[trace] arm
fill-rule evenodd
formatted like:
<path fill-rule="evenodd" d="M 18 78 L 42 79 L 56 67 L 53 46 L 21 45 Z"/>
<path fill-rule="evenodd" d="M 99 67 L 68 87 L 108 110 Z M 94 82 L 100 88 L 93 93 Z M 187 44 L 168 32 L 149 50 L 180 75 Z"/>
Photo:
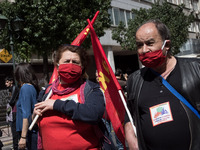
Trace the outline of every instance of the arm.
<path fill-rule="evenodd" d="M 18 144 L 20 149 L 25 149 L 26 147 L 26 139 L 28 128 L 28 119 L 23 119 L 23 125 L 21 135 L 21 137 Z"/>
<path fill-rule="evenodd" d="M 9 105 L 13 108 L 15 105 L 18 99 L 19 93 L 19 91 L 18 87 L 14 85 L 12 88 L 12 94 L 11 98 L 9 102 Z"/>
<path fill-rule="evenodd" d="M 34 87 L 30 85 L 24 84 L 21 88 L 20 95 L 21 97 L 20 101 L 21 100 L 22 117 L 23 118 L 22 122 L 22 126 L 21 137 L 19 143 L 19 148 L 24 149 L 26 146 L 26 138 L 29 124 L 28 119 L 30 115 L 31 117 L 33 107 L 36 102 L 36 99 L 37 93 Z"/>
<path fill-rule="evenodd" d="M 62 100 L 57 100 L 55 101 L 50 99 L 43 102 L 39 103 L 35 105 L 35 110 L 39 110 L 37 111 L 33 111 L 37 114 L 40 115 L 46 111 L 49 110 L 56 110 L 61 112 L 68 116 L 69 116 L 74 120 L 79 120 L 92 123 L 95 123 L 102 118 L 105 108 L 104 96 L 100 89 L 97 87 L 98 88 L 94 88 L 85 98 L 85 103 L 83 104 L 77 103 L 71 100 L 61 101 Z"/>
<path fill-rule="evenodd" d="M 138 144 L 137 137 L 135 135 L 131 122 L 127 122 L 125 125 L 125 136 L 129 149 L 130 150 L 138 150 Z"/>
<path fill-rule="evenodd" d="M 103 94 L 99 88 L 97 87 L 98 88 L 94 88 L 85 98 L 85 102 L 84 104 L 76 103 L 73 101 L 60 101 L 56 100 L 54 106 L 54 110 L 60 111 L 71 117 L 71 118 L 75 120 L 79 120 L 87 122 L 92 122 L 94 123 L 101 119 L 103 115 L 105 109 L 105 105 L 104 98 Z"/>

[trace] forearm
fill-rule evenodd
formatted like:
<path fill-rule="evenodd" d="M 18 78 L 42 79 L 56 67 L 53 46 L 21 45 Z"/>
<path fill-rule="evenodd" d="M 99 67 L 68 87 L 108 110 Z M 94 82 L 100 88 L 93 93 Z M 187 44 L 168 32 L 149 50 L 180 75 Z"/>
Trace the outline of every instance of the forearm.
<path fill-rule="evenodd" d="M 90 123 L 97 123 L 102 117 L 105 110 L 105 106 L 103 93 L 101 92 L 99 88 L 97 88 L 91 92 L 85 98 L 85 103 L 83 104 L 77 103 L 73 101 L 69 100 L 65 101 L 56 100 L 54 104 L 53 109 L 58 111 L 62 112 L 68 116 L 70 116 L 73 120 L 77 120 L 84 121 Z"/>
<path fill-rule="evenodd" d="M 23 125 L 22 130 L 21 137 L 26 137 L 28 129 L 28 124 L 29 126 L 28 120 L 29 119 L 25 118 L 23 120 Z"/>
<path fill-rule="evenodd" d="M 138 144 L 137 137 L 135 135 L 131 122 L 129 122 L 125 124 L 125 136 L 129 149 L 130 150 L 138 150 L 139 148 L 138 149 Z"/>
<path fill-rule="evenodd" d="M 73 120 L 77 120 L 84 121 L 90 123 L 95 123 L 102 118 L 104 110 L 105 110 L 105 106 L 103 101 L 102 100 L 102 104 L 99 104 L 95 105 L 91 103 L 87 103 L 83 104 L 76 103 L 72 101 L 65 101 L 56 100 L 54 107 L 54 110 L 60 111 L 61 112 L 68 116 L 70 116 Z"/>

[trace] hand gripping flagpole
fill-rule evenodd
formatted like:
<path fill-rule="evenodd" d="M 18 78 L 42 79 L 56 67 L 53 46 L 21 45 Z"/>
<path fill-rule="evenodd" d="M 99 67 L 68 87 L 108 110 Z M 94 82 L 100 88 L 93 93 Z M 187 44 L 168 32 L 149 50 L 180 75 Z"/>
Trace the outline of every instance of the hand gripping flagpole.
<path fill-rule="evenodd" d="M 36 115 L 33 120 L 30 126 L 29 125 L 29 130 L 32 130 L 33 127 L 37 121 L 39 117 L 39 115 Z M 47 96 L 45 100 L 49 99 L 52 94 L 52 89 L 51 89 Z"/>
<path fill-rule="evenodd" d="M 84 29 L 76 38 L 71 44 L 71 45 L 75 45 L 80 46 L 88 34 L 90 32 L 86 29 L 90 29 L 90 27 L 88 24 Z M 39 117 L 39 115 L 36 115 L 33 120 L 30 126 L 29 125 L 29 130 L 33 130 L 32 129 L 34 125 L 37 121 Z M 97 11 L 91 22 L 92 26 L 93 25 L 99 13 L 99 11 Z M 52 90 L 50 90 L 49 94 L 48 94 L 46 99 L 45 100 L 49 99 L 52 93 Z M 54 80 L 49 80 L 52 81 Z"/>

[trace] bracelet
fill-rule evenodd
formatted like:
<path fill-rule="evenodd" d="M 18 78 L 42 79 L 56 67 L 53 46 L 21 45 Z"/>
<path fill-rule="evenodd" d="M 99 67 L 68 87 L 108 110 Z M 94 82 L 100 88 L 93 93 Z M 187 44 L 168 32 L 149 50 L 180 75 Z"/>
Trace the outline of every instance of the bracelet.
<path fill-rule="evenodd" d="M 26 137 L 21 136 L 22 139 L 26 139 Z"/>

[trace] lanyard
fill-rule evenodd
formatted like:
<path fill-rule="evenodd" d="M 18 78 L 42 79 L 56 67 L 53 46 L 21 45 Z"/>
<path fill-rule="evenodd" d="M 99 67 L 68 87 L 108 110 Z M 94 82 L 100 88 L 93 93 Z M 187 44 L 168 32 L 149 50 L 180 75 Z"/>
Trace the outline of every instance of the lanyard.
<path fill-rule="evenodd" d="M 153 70 L 151 71 L 157 75 L 159 75 L 162 79 L 162 84 L 173 94 L 181 101 L 190 109 L 192 110 L 190 111 L 193 111 L 200 120 L 200 115 L 196 109 L 188 102 L 185 98 L 172 87 L 163 77 Z"/>

